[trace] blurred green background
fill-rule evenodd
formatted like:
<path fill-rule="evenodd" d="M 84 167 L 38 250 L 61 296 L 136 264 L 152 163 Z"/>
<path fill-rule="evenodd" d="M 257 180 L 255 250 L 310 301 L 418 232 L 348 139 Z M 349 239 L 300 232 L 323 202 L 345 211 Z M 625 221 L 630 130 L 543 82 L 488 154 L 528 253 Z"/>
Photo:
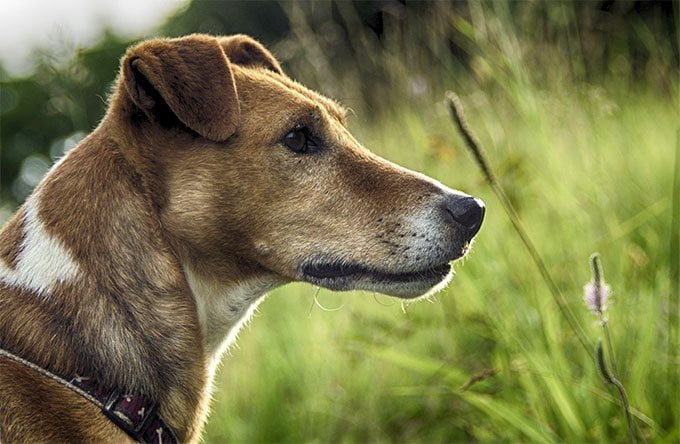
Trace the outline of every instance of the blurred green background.
<path fill-rule="evenodd" d="M 445 90 L 457 91 L 466 107 L 469 122 L 481 140 L 502 183 L 568 302 L 594 345 L 602 330 L 582 301 L 582 286 L 590 279 L 588 256 L 598 250 L 615 297 L 608 314 L 619 378 L 628 391 L 639 440 L 679 443 L 678 240 L 677 166 L 680 98 L 678 93 L 680 4 L 670 2 L 612 1 L 569 2 L 555 1 L 423 2 L 383 1 L 271 2 L 181 1 L 158 23 L 132 37 L 101 24 L 101 35 L 64 58 L 49 48 L 32 52 L 30 66 L 19 72 L 0 65 L 0 224 L 22 203 L 52 163 L 96 126 L 106 107 L 106 98 L 125 47 L 147 35 L 177 36 L 194 32 L 251 34 L 267 45 L 292 77 L 352 108 L 351 130 L 372 151 L 487 201 L 487 216 L 470 259 L 460 266 L 452 284 L 429 302 L 406 305 L 380 295 L 360 293 L 341 294 L 320 290 L 299 283 L 275 290 L 227 356 L 216 381 L 213 408 L 204 437 L 206 442 L 280 442 L 627 441 L 626 423 L 614 391 L 603 382 L 589 354 L 583 349 L 559 312 L 539 274 L 452 125 L 443 101 Z"/>

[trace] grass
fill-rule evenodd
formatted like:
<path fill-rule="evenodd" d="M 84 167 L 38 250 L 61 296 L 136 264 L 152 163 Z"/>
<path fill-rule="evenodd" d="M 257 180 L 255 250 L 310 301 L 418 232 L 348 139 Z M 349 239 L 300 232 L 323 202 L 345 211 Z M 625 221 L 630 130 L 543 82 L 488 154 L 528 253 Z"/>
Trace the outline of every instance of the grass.
<path fill-rule="evenodd" d="M 469 259 L 460 264 L 452 284 L 430 301 L 404 305 L 393 299 L 368 293 L 338 294 L 304 284 L 292 284 L 272 292 L 221 367 L 216 383 L 215 399 L 204 442 L 450 442 L 454 441 L 623 442 L 629 437 L 616 390 L 602 380 L 592 354 L 603 329 L 583 303 L 583 285 L 591 278 L 587 259 L 598 250 L 615 294 L 607 314 L 618 379 L 625 387 L 641 441 L 680 442 L 678 289 L 680 190 L 680 143 L 677 68 L 669 37 L 646 21 L 612 13 L 597 22 L 598 9 L 588 2 L 432 2 L 419 13 L 393 25 L 387 20 L 381 41 L 366 31 L 352 2 L 286 2 L 283 6 L 292 24 L 292 35 L 272 47 L 293 77 L 339 99 L 357 111 L 349 124 L 356 137 L 377 154 L 486 200 L 488 214 Z M 566 321 L 534 263 L 451 122 L 443 93 L 454 89 L 465 105 L 467 121 L 484 147 L 498 179 L 591 347 L 585 350 Z M 640 75 L 629 55 L 647 61 Z M 316 294 L 321 305 L 341 310 L 325 311 L 312 303 Z"/>
<path fill-rule="evenodd" d="M 601 330 L 598 320 L 583 304 L 583 286 L 590 278 L 588 259 L 594 251 L 600 252 L 614 296 L 607 315 L 619 381 L 625 386 L 640 441 L 677 442 L 680 438 L 680 404 L 676 395 L 680 360 L 677 347 L 677 272 L 668 264 L 677 264 L 678 249 L 677 192 L 673 198 L 679 98 L 676 82 L 662 87 L 646 78 L 636 80 L 625 57 L 627 41 L 620 41 L 599 75 L 586 75 L 597 55 L 586 53 L 604 42 L 579 43 L 575 5 L 566 2 L 540 3 L 472 2 L 470 17 L 441 10 L 378 44 L 360 32 L 351 41 L 357 52 L 373 54 L 368 61 L 347 62 L 327 76 L 323 71 L 335 66 L 318 47 L 285 65 L 302 82 L 336 95 L 358 111 L 350 128 L 365 145 L 380 155 L 486 200 L 487 216 L 473 251 L 449 287 L 432 301 L 403 306 L 395 300 L 366 293 L 336 294 L 322 289 L 317 296 L 324 306 L 343 309 L 331 312 L 309 307 L 318 289 L 300 283 L 274 290 L 218 374 L 214 408 L 206 433 L 206 442 L 450 442 L 454 441 L 623 442 L 630 438 L 617 391 L 602 379 L 593 356 Z M 584 348 L 566 321 L 537 268 L 451 122 L 443 93 L 452 88 L 465 104 L 467 121 L 485 148 L 499 180 L 571 312 L 592 348 Z M 663 78 L 673 70 L 668 46 L 641 22 L 635 24 L 650 54 L 649 69 Z M 366 64 L 388 72 L 386 86 L 375 85 L 376 91 L 361 89 Z M 294 7 L 290 14 L 303 50 L 311 40 L 308 19 Z M 468 61 L 464 67 L 441 43 L 451 28 Z M 356 100 L 356 90 L 371 95 L 390 111 L 372 114 L 371 105 Z M 426 81 L 428 88 L 420 95 L 409 93 L 414 78 Z M 353 16 L 347 4 L 339 5 L 344 18 Z M 556 21 L 541 22 L 541 10 Z"/>
<path fill-rule="evenodd" d="M 592 359 L 571 332 L 509 222 L 454 131 L 443 101 L 415 110 L 404 107 L 378 123 L 353 122 L 354 132 L 373 150 L 390 159 L 432 175 L 447 184 L 481 196 L 487 203 L 487 217 L 470 259 L 458 268 L 457 278 L 433 301 L 404 306 L 383 296 L 361 293 L 342 295 L 321 290 L 318 297 L 325 306 L 343 308 L 332 313 L 308 308 L 317 289 L 299 283 L 274 291 L 222 367 L 206 441 L 263 441 L 312 442 L 520 440 L 539 441 L 625 441 L 628 433 L 616 395 L 603 382 Z M 677 356 L 668 356 L 666 295 L 672 291 L 668 272 L 673 166 L 677 112 L 672 103 L 650 92 L 606 93 L 606 109 L 602 109 L 602 91 L 574 90 L 543 96 L 539 107 L 521 109 L 504 104 L 489 106 L 493 99 L 478 90 L 466 97 L 468 119 L 485 146 L 508 193 L 573 312 L 594 344 L 600 332 L 595 317 L 582 304 L 582 287 L 589 279 L 588 257 L 599 250 L 615 294 L 608 316 L 621 381 L 626 387 L 642 439 L 671 442 L 680 439 L 677 397 L 667 383 L 670 371 L 677 371 Z M 461 390 L 469 379 L 489 368 L 496 374 Z"/>

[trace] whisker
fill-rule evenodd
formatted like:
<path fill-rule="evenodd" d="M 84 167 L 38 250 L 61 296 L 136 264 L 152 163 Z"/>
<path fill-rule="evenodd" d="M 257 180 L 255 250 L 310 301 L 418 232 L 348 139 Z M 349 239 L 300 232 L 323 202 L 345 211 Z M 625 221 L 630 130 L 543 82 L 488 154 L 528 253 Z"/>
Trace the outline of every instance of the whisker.
<path fill-rule="evenodd" d="M 379 304 L 383 306 L 390 307 L 394 305 L 394 302 L 390 304 L 384 303 L 379 301 L 378 296 L 374 291 L 372 294 L 375 301 Z"/>
<path fill-rule="evenodd" d="M 308 318 L 311 318 L 311 316 L 316 300 L 317 302 L 317 297 L 321 289 L 321 287 L 317 287 L 316 291 L 314 294 L 312 302 L 310 306 L 308 314 Z"/>
<path fill-rule="evenodd" d="M 319 307 L 322 310 L 326 312 L 333 312 L 338 311 L 344 308 L 344 304 L 342 304 L 338 307 L 334 308 L 329 308 L 325 307 L 320 303 L 318 299 L 318 295 L 321 289 L 319 286 L 318 289 L 314 296 L 312 307 L 310 308 L 310 315 L 311 313 L 311 309 L 315 305 Z"/>

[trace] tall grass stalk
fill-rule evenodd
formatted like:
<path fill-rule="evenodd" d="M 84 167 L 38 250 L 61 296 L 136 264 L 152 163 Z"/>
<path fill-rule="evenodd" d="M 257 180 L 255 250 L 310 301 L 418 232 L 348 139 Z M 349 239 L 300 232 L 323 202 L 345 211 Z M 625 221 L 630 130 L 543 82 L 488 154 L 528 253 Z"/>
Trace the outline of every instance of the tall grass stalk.
<path fill-rule="evenodd" d="M 478 141 L 471 130 L 464 116 L 463 107 L 457 95 L 449 91 L 446 95 L 446 99 L 452 118 L 462 135 L 466 145 L 480 168 L 486 180 L 500 201 L 514 228 L 539 271 L 561 313 L 564 317 L 587 353 L 593 356 L 592 347 L 585 333 L 571 310 L 568 306 L 565 299 L 548 270 L 546 265 L 523 225 L 514 207 L 508 198 L 502 186 L 497 180 L 492 168 L 485 155 Z"/>
<path fill-rule="evenodd" d="M 668 297 L 668 366 L 669 390 L 676 390 L 680 385 L 680 365 L 677 361 L 673 362 L 673 357 L 678 355 L 680 344 L 680 328 L 679 324 L 680 298 L 680 231 L 677 227 L 680 227 L 680 126 L 676 133 L 676 141 L 674 173 L 671 210 L 670 251 L 670 287 Z"/>
<path fill-rule="evenodd" d="M 608 325 L 608 319 L 605 313 L 607 307 L 606 303 L 609 296 L 610 288 L 605 284 L 600 257 L 598 253 L 593 253 L 590 258 L 591 271 L 593 279 L 591 284 L 587 285 L 585 290 L 586 294 L 586 303 L 592 311 L 596 313 L 600 321 L 600 324 L 603 330 L 609 351 L 614 375 L 618 377 L 618 371 L 614 354 L 614 350 Z M 597 301 L 589 300 L 590 296 L 587 294 L 592 291 L 598 293 L 596 297 Z"/>
<path fill-rule="evenodd" d="M 609 286 L 605 283 L 601 261 L 598 253 L 593 253 L 590 258 L 590 263 L 592 275 L 592 280 L 584 287 L 585 300 L 587 307 L 597 315 L 604 332 L 609 350 L 610 358 L 614 371 L 610 372 L 607 366 L 601 341 L 598 341 L 596 349 L 596 362 L 602 376 L 606 383 L 614 385 L 618 391 L 625 414 L 630 438 L 633 443 L 637 442 L 635 428 L 630 411 L 630 404 L 625 390 L 623 384 L 619 381 L 617 373 L 614 355 L 614 351 L 608 327 L 608 319 L 606 315 L 608 299 L 611 291 Z"/>
<path fill-rule="evenodd" d="M 632 418 L 630 411 L 630 404 L 624 387 L 620 381 L 610 372 L 607 366 L 601 341 L 598 341 L 596 349 L 596 362 L 603 378 L 606 382 L 615 386 L 619 394 L 626 417 L 631 442 L 636 443 L 637 441 Z"/>

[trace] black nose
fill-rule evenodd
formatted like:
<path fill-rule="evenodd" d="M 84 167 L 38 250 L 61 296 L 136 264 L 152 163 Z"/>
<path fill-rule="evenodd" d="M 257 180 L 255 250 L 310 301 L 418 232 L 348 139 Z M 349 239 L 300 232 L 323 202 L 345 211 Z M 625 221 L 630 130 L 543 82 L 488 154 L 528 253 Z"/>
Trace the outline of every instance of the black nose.
<path fill-rule="evenodd" d="M 466 197 L 456 196 L 447 199 L 445 203 L 445 210 L 455 222 L 466 228 L 470 237 L 474 236 L 480 229 L 485 213 L 485 206 L 482 200 L 472 197 Z"/>

